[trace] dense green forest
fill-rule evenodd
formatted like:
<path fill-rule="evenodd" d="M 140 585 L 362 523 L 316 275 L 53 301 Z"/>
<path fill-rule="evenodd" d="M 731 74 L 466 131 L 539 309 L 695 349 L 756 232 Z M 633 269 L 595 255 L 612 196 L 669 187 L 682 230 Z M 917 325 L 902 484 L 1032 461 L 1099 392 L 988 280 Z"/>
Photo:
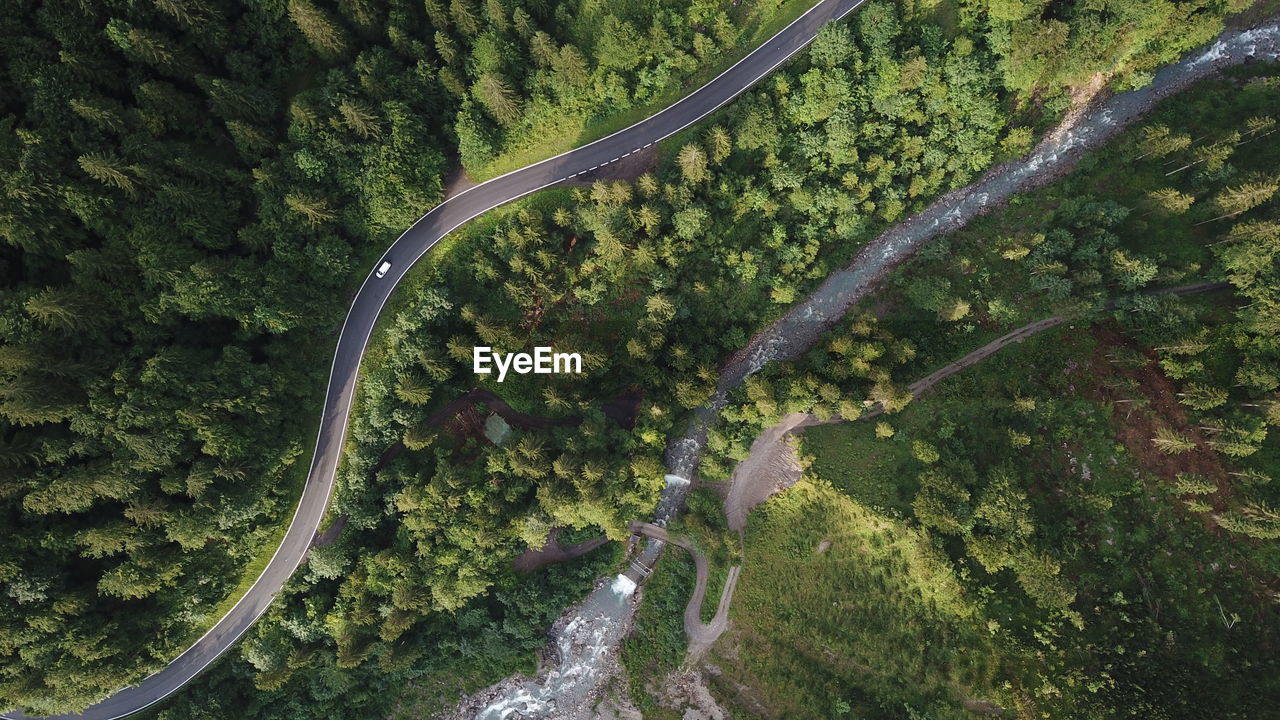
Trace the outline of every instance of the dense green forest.
<path fill-rule="evenodd" d="M 445 106 L 427 51 L 409 42 L 352 38 L 333 57 L 319 55 L 302 31 L 321 23 L 337 31 L 351 22 L 304 2 L 250 7 L 194 2 L 120 3 L 20 2 L 0 18 L 5 72 L 0 98 L 4 304 L 2 403 L 5 458 L 0 574 L 7 598 L 0 623 L 0 703 L 44 712 L 82 706 L 171 657 L 212 619 L 208 614 L 238 582 L 240 567 L 276 539 L 276 526 L 289 515 L 311 449 L 308 436 L 327 365 L 318 349 L 330 347 L 355 258 L 437 201 L 447 139 L 439 121 Z M 400 11 L 387 31 L 401 39 L 415 35 L 422 19 Z M 373 132 L 390 142 L 367 143 Z"/>
<path fill-rule="evenodd" d="M 21 0 L 0 17 L 0 142 L 3 330 L 0 334 L 0 421 L 4 462 L 0 499 L 6 531 L 0 541 L 0 578 L 7 600 L 0 616 L 0 704 L 49 711 L 82 706 L 172 656 L 214 618 L 245 567 L 272 549 L 302 480 L 337 322 L 363 262 L 441 198 L 441 177 L 462 136 L 467 154 L 496 121 L 473 107 L 507 97 L 512 107 L 496 111 L 503 122 L 537 115 L 546 104 L 544 77 L 493 74 L 539 66 L 553 50 L 562 74 L 611 67 L 612 38 L 634 35 L 656 15 L 670 38 L 605 77 L 617 90 L 607 105 L 564 96 L 557 112 L 604 119 L 627 98 L 632 107 L 717 59 L 720 50 L 692 27 L 708 19 L 724 43 L 738 36 L 725 8 L 653 1 L 606 9 L 589 3 L 421 2 L 207 2 L 200 0 L 93 3 Z M 660 55 L 680 56 L 679 69 L 657 70 Z M 576 51 L 573 38 L 594 38 L 605 27 L 605 38 Z M 748 2 L 732 16 L 758 20 Z"/>
<path fill-rule="evenodd" d="M 753 48 L 768 34 L 811 5 L 803 0 L 759 0 L 752 2 L 625 0 L 621 2 L 578 1 L 549 3 L 538 0 L 513 7 L 505 0 L 462 1 L 424 0 L 434 30 L 433 45 L 443 63 L 439 73 L 441 85 L 460 102 L 454 124 L 462 165 L 478 176 L 490 175 L 495 167 L 506 171 L 582 143 L 584 136 L 613 125 L 601 120 L 639 120 L 638 111 L 656 109 L 688 89 L 691 81 L 710 77 L 706 71 Z"/>
<path fill-rule="evenodd" d="M 311 656 L 312 665 L 364 659 L 358 674 L 434 624 L 439 608 L 399 604 L 397 588 L 431 586 L 452 602 L 485 602 L 490 584 L 503 581 L 506 561 L 553 523 L 616 534 L 655 496 L 659 454 L 672 430 L 683 428 L 683 413 L 708 397 L 719 361 L 893 219 L 920 207 L 939 192 L 968 182 L 992 161 L 1029 147 L 1033 128 L 1052 122 L 1056 111 L 1011 90 L 982 33 L 963 30 L 934 13 L 906 16 L 885 4 L 867 6 L 848 23 L 826 30 L 808 54 L 703 126 L 674 139 L 663 164 L 632 182 L 607 182 L 548 193 L 481 221 L 410 279 L 366 365 L 353 439 L 334 505 L 365 535 L 352 547 L 352 563 L 368 572 L 344 577 L 338 596 L 326 601 L 324 586 L 298 587 L 289 608 L 303 602 L 323 613 L 334 653 Z M 512 350 L 543 343 L 583 353 L 589 373 L 585 378 L 522 376 L 491 387 L 522 410 L 555 418 L 583 417 L 582 432 L 522 432 L 501 448 L 487 443 L 474 428 L 443 433 L 425 425 L 436 409 L 473 385 L 468 350 L 478 343 Z M 327 702 L 285 658 L 306 645 L 267 622 L 254 633 L 274 647 L 275 664 L 259 664 L 258 682 L 291 674 L 272 703 L 281 708 L 309 692 L 317 704 Z M 776 385 L 794 392 L 793 408 L 865 398 L 816 373 Z M 746 451 L 728 428 L 703 472 L 713 479 Z M 642 396 L 630 431 L 603 415 L 606 404 L 637 390 Z M 367 607 L 395 608 L 397 624 L 359 620 Z M 910 361 L 916 350 L 886 331 L 890 356 Z M 447 683 L 458 680 L 433 668 L 420 681 Z M 904 78 L 899 69 L 913 63 L 915 75 Z M 468 559 L 437 564 L 436 557 Z"/>
<path fill-rule="evenodd" d="M 336 325 L 367 260 L 441 197 L 441 176 L 453 154 L 478 173 L 551 138 L 658 100 L 726 57 L 781 11 L 771 2 L 391 2 L 80 2 L 21 0 L 0 19 L 0 142 L 3 324 L 0 328 L 0 507 L 7 531 L 1 539 L 0 704 L 47 712 L 80 707 L 164 662 L 212 620 L 246 569 L 273 546 L 303 477 Z M 368 359 L 334 508 L 347 519 L 338 543 L 318 551 L 237 653 L 161 714 L 218 718 L 227 706 L 259 718 L 388 710 L 411 680 L 435 703 L 524 665 L 555 610 L 585 590 L 607 557 L 525 578 L 511 575 L 509 559 L 555 525 L 620 537 L 624 522 L 648 511 L 662 478 L 658 457 L 670 431 L 709 394 L 719 361 L 882 228 L 1001 159 L 1022 152 L 1097 72 L 1121 88 L 1217 33 L 1230 4 L 1150 2 L 867 4 L 847 22 L 824 30 L 811 50 L 707 123 L 676 138 L 661 165 L 636 180 L 551 192 L 477 223 L 428 261 L 395 300 Z M 576 425 L 521 429 L 502 447 L 486 442 L 465 417 L 441 430 L 424 420 L 475 382 L 464 356 L 479 341 L 512 351 L 540 341 L 587 357 L 586 380 L 509 381 L 498 389 L 516 408 Z M 838 382 L 815 378 L 796 383 L 798 397 L 842 393 Z M 741 449 L 726 435 L 720 461 Z"/>
<path fill-rule="evenodd" d="M 1263 68 L 1204 83 L 1162 106 L 1150 121 L 1086 158 L 1076 174 L 934 243 L 800 363 L 768 369 L 744 388 L 710 444 L 719 456 L 704 463 L 704 478 L 720 477 L 763 427 L 796 410 L 856 419 L 873 399 L 891 411 L 871 420 L 805 430 L 812 480 L 763 508 L 749 526 L 738 622 L 753 630 L 733 636 L 723 645 L 724 697 L 740 703 L 742 682 L 787 718 L 879 713 L 886 717 L 965 717 L 965 702 L 992 701 L 1023 716 L 1200 718 L 1265 716 L 1280 691 L 1275 656 L 1280 616 L 1280 443 L 1280 310 L 1279 146 L 1273 142 L 1280 96 L 1275 68 Z M 936 393 L 912 401 L 904 386 L 1015 327 L 1055 314 L 1068 318 L 1068 326 L 1010 348 L 943 382 Z M 1227 281 L 1226 289 L 1182 299 L 1149 291 L 1207 280 Z M 827 540 L 827 554 L 794 553 Z M 803 650 L 816 642 L 830 653 L 816 659 Z"/>

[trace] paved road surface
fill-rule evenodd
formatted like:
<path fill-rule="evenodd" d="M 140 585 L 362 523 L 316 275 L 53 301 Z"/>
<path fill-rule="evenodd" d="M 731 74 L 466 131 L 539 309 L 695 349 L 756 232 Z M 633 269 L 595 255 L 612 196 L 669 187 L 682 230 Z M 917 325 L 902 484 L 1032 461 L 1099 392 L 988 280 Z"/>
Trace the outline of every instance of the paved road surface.
<path fill-rule="evenodd" d="M 813 8 L 711 82 L 649 118 L 598 141 L 483 183 L 450 199 L 430 211 L 397 239 L 374 267 L 387 260 L 393 268 L 381 279 L 371 272 L 354 299 L 338 340 L 312 466 L 298 509 L 282 543 L 267 567 L 242 600 L 194 645 L 160 671 L 144 679 L 139 685 L 126 688 L 79 714 L 57 717 L 84 720 L 114 720 L 145 708 L 165 698 L 210 665 L 254 624 L 301 562 L 321 522 L 329 500 L 345 434 L 360 362 L 377 317 L 390 294 L 411 266 L 452 230 L 489 210 L 574 176 L 590 176 L 590 172 L 672 135 L 718 109 L 807 45 L 823 25 L 854 10 L 864 0 L 821 0 Z M 17 720 L 28 717 L 14 712 L 3 718 Z"/>

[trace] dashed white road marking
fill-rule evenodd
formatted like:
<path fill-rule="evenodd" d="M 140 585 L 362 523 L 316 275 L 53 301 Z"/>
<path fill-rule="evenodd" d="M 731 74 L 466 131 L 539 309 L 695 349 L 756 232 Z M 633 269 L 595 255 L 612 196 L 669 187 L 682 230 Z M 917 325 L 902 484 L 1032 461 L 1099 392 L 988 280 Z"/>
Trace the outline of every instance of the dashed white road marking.
<path fill-rule="evenodd" d="M 653 144 L 649 143 L 648 145 L 641 147 L 635 148 L 621 155 L 611 159 L 599 165 L 570 174 L 553 181 L 549 184 L 553 184 L 574 178 L 598 169 L 606 165 L 616 162 Z"/>

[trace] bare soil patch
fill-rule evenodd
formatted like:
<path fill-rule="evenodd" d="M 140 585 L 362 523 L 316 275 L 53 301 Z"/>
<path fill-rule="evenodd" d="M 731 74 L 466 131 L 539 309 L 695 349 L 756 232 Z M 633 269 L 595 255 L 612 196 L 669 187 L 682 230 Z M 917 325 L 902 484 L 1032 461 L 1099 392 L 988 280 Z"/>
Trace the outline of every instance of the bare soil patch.
<path fill-rule="evenodd" d="M 731 716 L 715 699 L 707 685 L 704 673 L 697 669 L 686 669 L 668 674 L 656 688 L 651 688 L 652 693 L 658 700 L 660 706 L 681 712 L 682 720 L 728 720 Z"/>
<path fill-rule="evenodd" d="M 1150 354 L 1150 361 L 1138 368 L 1130 369 L 1118 367 L 1106 355 L 1116 347 L 1130 347 L 1125 338 L 1109 324 L 1095 327 L 1092 332 L 1099 341 L 1098 349 L 1091 361 L 1090 377 L 1101 378 L 1118 376 L 1131 379 L 1140 390 L 1142 398 L 1128 397 L 1121 391 L 1096 383 L 1088 391 L 1095 399 L 1116 404 L 1114 423 L 1117 437 L 1142 468 L 1170 484 L 1176 482 L 1178 473 L 1194 473 L 1213 481 L 1219 490 L 1212 497 L 1215 509 L 1222 510 L 1228 498 L 1230 484 L 1227 472 L 1218 454 L 1208 445 L 1205 433 L 1189 421 L 1186 410 L 1177 399 L 1177 388 L 1163 373 Z M 1195 449 L 1188 452 L 1172 455 L 1159 451 L 1152 441 L 1161 426 L 1170 427 L 1197 443 Z M 1125 410 L 1135 400 L 1145 400 L 1145 407 Z"/>
<path fill-rule="evenodd" d="M 629 388 L 620 394 L 602 405 L 601 409 L 605 416 L 612 420 L 620 427 L 627 430 L 634 428 L 640 403 L 643 397 L 642 391 L 638 388 Z"/>
<path fill-rule="evenodd" d="M 724 505 L 729 529 L 740 534 L 744 531 L 748 513 L 773 494 L 790 487 L 800 480 L 802 470 L 795 449 L 788 437 L 796 430 L 818 423 L 817 419 L 806 413 L 793 413 L 784 417 L 782 421 L 762 432 L 753 443 L 748 457 L 737 465 L 733 472 Z"/>
<path fill-rule="evenodd" d="M 546 543 L 540 548 L 528 548 L 513 560 L 513 569 L 519 572 L 527 573 L 547 565 L 571 560 L 586 554 L 608 543 L 608 538 L 604 536 L 596 537 L 567 546 L 562 545 L 559 541 L 560 528 L 555 528 L 549 533 Z"/>
<path fill-rule="evenodd" d="M 454 158 L 451 162 L 450 168 L 443 181 L 445 201 L 479 184 L 468 175 L 458 159 Z"/>

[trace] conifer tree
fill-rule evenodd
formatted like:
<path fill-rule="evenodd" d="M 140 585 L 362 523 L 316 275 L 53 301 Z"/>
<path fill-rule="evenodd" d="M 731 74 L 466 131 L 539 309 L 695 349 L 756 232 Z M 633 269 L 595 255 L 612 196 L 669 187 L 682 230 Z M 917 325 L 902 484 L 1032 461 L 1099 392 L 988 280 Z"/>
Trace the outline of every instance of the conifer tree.
<path fill-rule="evenodd" d="M 1181 454 L 1195 449 L 1195 443 L 1184 435 L 1167 426 L 1162 426 L 1157 429 L 1156 434 L 1151 441 L 1156 448 L 1165 454 Z"/>
<path fill-rule="evenodd" d="M 136 194 L 136 187 L 132 168 L 116 155 L 108 151 L 87 153 L 78 157 L 78 164 L 85 173 L 107 186 L 123 190 L 131 196 Z"/>
<path fill-rule="evenodd" d="M 288 0 L 288 16 L 317 53 L 326 58 L 335 58 L 345 53 L 349 43 L 344 30 L 330 14 L 309 0 Z"/>
<path fill-rule="evenodd" d="M 504 126 L 512 125 L 520 118 L 521 106 L 518 98 L 505 79 L 495 71 L 482 75 L 473 87 L 473 91 L 480 102 L 489 112 L 494 119 Z"/>
<path fill-rule="evenodd" d="M 677 154 L 677 162 L 681 170 L 682 175 L 688 183 L 700 183 L 705 181 L 709 176 L 706 153 L 698 144 L 690 143 L 683 146 Z"/>

